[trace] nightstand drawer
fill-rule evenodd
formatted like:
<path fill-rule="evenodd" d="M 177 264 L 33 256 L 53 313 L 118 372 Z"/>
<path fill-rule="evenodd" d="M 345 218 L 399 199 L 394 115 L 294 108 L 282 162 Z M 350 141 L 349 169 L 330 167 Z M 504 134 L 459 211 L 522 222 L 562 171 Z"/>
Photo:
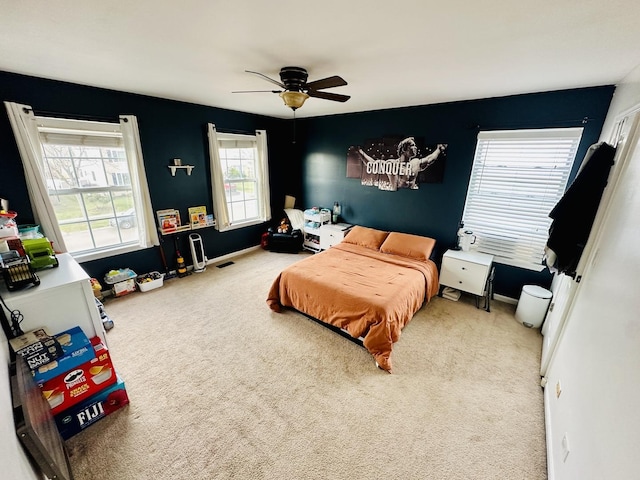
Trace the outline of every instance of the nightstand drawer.
<path fill-rule="evenodd" d="M 320 247 L 323 251 L 341 242 L 352 226 L 348 224 L 327 224 L 320 227 Z"/>

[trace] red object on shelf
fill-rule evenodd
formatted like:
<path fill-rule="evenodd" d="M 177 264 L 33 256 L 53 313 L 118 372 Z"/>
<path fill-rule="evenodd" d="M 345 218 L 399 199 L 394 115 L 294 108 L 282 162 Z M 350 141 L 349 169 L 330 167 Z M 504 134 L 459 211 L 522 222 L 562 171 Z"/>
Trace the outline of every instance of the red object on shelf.
<path fill-rule="evenodd" d="M 5 237 L 4 240 L 6 240 L 9 249 L 17 251 L 19 255 L 24 257 L 25 256 L 25 252 L 20 238 L 16 236 L 11 236 L 13 237 Z"/>

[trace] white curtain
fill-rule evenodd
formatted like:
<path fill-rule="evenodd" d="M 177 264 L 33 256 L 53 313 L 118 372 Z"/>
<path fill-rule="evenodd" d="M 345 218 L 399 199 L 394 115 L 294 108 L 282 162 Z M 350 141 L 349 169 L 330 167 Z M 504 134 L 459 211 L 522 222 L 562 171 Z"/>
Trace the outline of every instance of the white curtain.
<path fill-rule="evenodd" d="M 30 106 L 4 101 L 22 161 L 25 174 L 28 192 L 33 210 L 35 222 L 40 225 L 57 252 L 68 252 L 56 218 L 55 211 L 48 195 L 41 167 L 42 163 L 42 152 L 39 139 L 35 116 Z"/>
<path fill-rule="evenodd" d="M 209 148 L 211 171 L 211 179 L 213 194 L 213 205 L 214 215 L 216 219 L 216 229 L 220 231 L 227 230 L 230 226 L 229 216 L 225 194 L 224 183 L 224 176 L 221 165 L 218 147 L 218 141 L 216 128 L 214 124 L 208 123 Z"/>
<path fill-rule="evenodd" d="M 265 221 L 271 220 L 270 195 L 270 187 L 268 163 L 267 136 L 265 130 L 256 130 L 257 145 L 258 159 L 261 178 L 260 200 L 261 212 L 260 210 L 261 218 Z"/>
<path fill-rule="evenodd" d="M 153 209 L 150 196 L 144 164 L 138 126 L 137 117 L 130 115 L 121 115 L 120 120 L 121 132 L 123 136 L 131 180 L 132 185 L 137 185 L 139 194 L 134 196 L 136 213 L 138 211 L 138 218 L 145 221 L 138 221 L 139 235 L 139 241 L 142 248 L 159 245 L 159 239 L 157 230 L 155 228 L 155 221 Z"/>

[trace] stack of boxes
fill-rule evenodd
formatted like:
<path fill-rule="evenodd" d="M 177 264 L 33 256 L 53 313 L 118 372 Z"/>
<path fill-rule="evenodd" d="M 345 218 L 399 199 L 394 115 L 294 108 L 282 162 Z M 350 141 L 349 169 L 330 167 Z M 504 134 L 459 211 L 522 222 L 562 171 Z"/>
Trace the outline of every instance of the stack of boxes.
<path fill-rule="evenodd" d="M 116 410 L 129 403 L 124 383 L 115 370 L 108 350 L 99 337 L 88 339 L 79 326 L 53 336 L 44 328 L 39 328 L 20 337 L 9 340 L 15 352 L 24 357 L 32 371 L 36 383 L 40 386 L 43 396 L 48 402 L 57 427 L 63 439 L 68 439 Z"/>
<path fill-rule="evenodd" d="M 132 270 L 128 268 L 122 268 L 124 269 L 111 270 L 105 275 L 104 279 L 105 283 L 111 287 L 112 294 L 116 297 L 119 297 L 136 291 L 136 285 L 135 281 L 137 274 Z"/>

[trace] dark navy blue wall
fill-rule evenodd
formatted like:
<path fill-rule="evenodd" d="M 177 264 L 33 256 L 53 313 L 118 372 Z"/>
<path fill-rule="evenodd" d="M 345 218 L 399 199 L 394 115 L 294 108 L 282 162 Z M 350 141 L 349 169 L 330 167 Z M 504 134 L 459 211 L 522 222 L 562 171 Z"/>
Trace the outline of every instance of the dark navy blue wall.
<path fill-rule="evenodd" d="M 285 193 L 290 193 L 292 184 L 299 193 L 300 169 L 293 166 L 300 164 L 291 160 L 291 138 L 288 121 L 216 108 L 102 89 L 8 73 L 0 72 L 0 99 L 31 105 L 36 111 L 56 113 L 70 118 L 117 121 L 118 114 L 131 114 L 137 116 L 149 187 L 154 210 L 177 207 L 185 217 L 189 206 L 207 205 L 209 212 L 212 207 L 206 126 L 208 122 L 214 123 L 220 132 L 253 132 L 257 129 L 267 129 L 272 181 L 271 190 L 273 203 L 281 209 Z M 6 112 L 0 116 L 0 197 L 9 199 L 11 209 L 17 211 L 19 224 L 35 223 L 27 192 L 21 161 Z M 257 245 L 265 226 L 257 226 L 221 233 L 212 228 L 199 230 L 208 256 L 212 258 Z M 111 268 L 129 267 L 140 273 L 155 270 L 163 271 L 160 253 L 156 247 L 114 258 L 82 263 L 85 270 L 92 276 L 100 279 Z M 173 157 L 182 159 L 183 163 L 196 166 L 191 176 L 179 170 L 173 178 L 168 167 Z M 174 237 L 165 237 L 164 249 L 170 266 L 175 266 Z M 179 236 L 179 246 L 183 255 L 189 260 L 187 233 Z"/>
<path fill-rule="evenodd" d="M 271 184 L 271 200 L 274 220 L 280 217 L 285 193 L 297 196 L 297 207 L 330 206 L 337 200 L 343 205 L 343 218 L 351 223 L 436 237 L 439 255 L 454 244 L 458 223 L 462 214 L 478 129 L 503 129 L 584 126 L 585 130 L 577 158 L 582 159 L 589 145 L 597 141 L 614 89 L 610 86 L 405 108 L 296 120 L 295 127 L 291 120 L 283 120 L 222 109 L 8 73 L 0 71 L 0 100 L 30 104 L 37 111 L 50 112 L 76 118 L 116 120 L 119 114 L 137 115 L 147 174 L 154 209 L 177 208 L 186 216 L 187 207 L 204 204 L 212 208 L 205 124 L 212 121 L 220 131 L 247 132 L 265 128 L 268 132 Z M 412 135 L 424 138 L 426 144 L 448 143 L 447 160 L 443 184 L 421 184 L 420 190 L 381 191 L 373 187 L 361 186 L 359 180 L 346 178 L 346 153 L 349 146 L 363 144 L 365 140 L 388 135 Z M 0 197 L 9 198 L 11 209 L 18 211 L 20 224 L 34 223 L 19 155 L 6 113 L 0 115 Z M 211 228 L 200 230 L 208 257 L 213 258 L 256 245 L 265 225 L 221 233 Z M 111 268 L 128 267 L 141 272 L 162 269 L 159 251 L 153 248 L 115 258 L 83 263 L 89 275 L 100 278 Z M 496 293 L 518 298 L 522 284 L 548 285 L 552 276 L 546 271 L 540 273 L 499 265 L 496 270 Z M 196 167 L 190 177 L 181 171 L 172 177 L 167 166 L 175 156 Z M 164 239 L 168 263 L 174 266 L 173 237 Z M 179 247 L 188 260 L 187 234 L 180 236 Z"/>
<path fill-rule="evenodd" d="M 584 126 L 584 131 L 574 168 L 573 177 L 590 144 L 597 142 L 614 90 L 613 86 L 600 87 L 422 106 L 298 120 L 298 132 L 302 139 L 304 206 L 331 207 L 336 200 L 343 205 L 342 214 L 346 222 L 378 228 L 430 236 L 437 240 L 440 255 L 448 248 L 454 246 L 459 222 L 462 216 L 470 172 L 472 166 L 478 130 Z M 425 144 L 448 143 L 444 181 L 440 184 L 421 184 L 419 190 L 381 191 L 374 187 L 361 186 L 359 179 L 346 178 L 346 155 L 348 147 L 364 144 L 365 140 L 392 135 L 424 137 Z M 540 273 L 501 265 L 496 266 L 495 292 L 518 299 L 523 284 L 550 285 L 551 275 L 547 270 Z"/>

